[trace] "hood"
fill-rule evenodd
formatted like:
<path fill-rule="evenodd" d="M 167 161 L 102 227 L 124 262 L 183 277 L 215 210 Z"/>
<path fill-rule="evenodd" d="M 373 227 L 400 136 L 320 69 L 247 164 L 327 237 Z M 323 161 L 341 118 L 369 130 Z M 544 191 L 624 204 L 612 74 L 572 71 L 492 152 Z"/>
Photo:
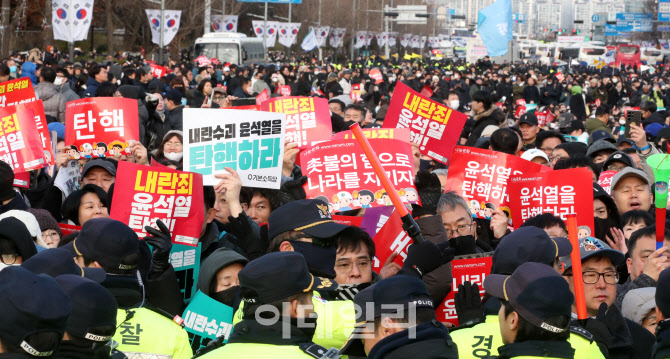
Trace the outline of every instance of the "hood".
<path fill-rule="evenodd" d="M 245 265 L 248 261 L 246 258 L 233 250 L 228 248 L 220 248 L 213 252 L 207 258 L 201 265 L 198 279 L 197 288 L 206 295 L 211 296 L 210 290 L 210 286 L 219 271 L 230 264 L 239 262 Z"/>
<path fill-rule="evenodd" d="M 32 80 L 30 81 L 34 84 L 37 83 L 37 77 L 35 73 L 37 67 L 35 63 L 31 62 L 26 62 L 22 65 L 21 69 L 21 73 L 23 77 L 28 77 Z"/>
<path fill-rule="evenodd" d="M 38 91 L 39 91 L 39 95 L 41 100 L 46 101 L 50 99 L 54 96 L 59 93 L 54 84 L 47 82 L 41 82 L 35 86 L 36 93 Z"/>
<path fill-rule="evenodd" d="M 0 238 L 6 238 L 13 242 L 17 248 L 24 261 L 30 258 L 37 253 L 37 250 L 35 244 L 29 231 L 22 221 L 14 217 L 8 217 L 0 220 Z"/>
<path fill-rule="evenodd" d="M 118 88 L 118 90 L 124 98 L 132 99 L 136 100 L 139 99 L 140 93 L 140 88 L 136 86 L 130 85 L 123 85 Z"/>
<path fill-rule="evenodd" d="M 26 210 L 10 210 L 0 215 L 0 220 L 9 217 L 13 217 L 18 219 L 25 225 L 29 232 L 31 238 L 35 238 L 36 244 L 44 248 L 49 248 L 48 245 L 44 242 L 39 224 L 35 216 L 31 213 Z"/>
<path fill-rule="evenodd" d="M 498 109 L 496 105 L 492 105 L 489 109 L 479 114 L 474 114 L 474 112 L 471 112 L 471 114 L 475 120 L 476 121 L 480 120 L 480 119 L 494 115 L 498 117 L 500 115 L 497 113 L 494 114 Z M 497 122 L 501 119 L 494 117 Z"/>

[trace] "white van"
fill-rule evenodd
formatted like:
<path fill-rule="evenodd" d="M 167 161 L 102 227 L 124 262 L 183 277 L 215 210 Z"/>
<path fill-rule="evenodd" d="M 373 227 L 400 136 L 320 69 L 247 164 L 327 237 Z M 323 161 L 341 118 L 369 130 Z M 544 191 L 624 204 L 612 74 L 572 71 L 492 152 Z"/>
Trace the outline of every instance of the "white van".
<path fill-rule="evenodd" d="M 203 55 L 209 59 L 216 58 L 219 62 L 224 63 L 230 62 L 231 64 L 246 65 L 253 63 L 265 63 L 266 61 L 262 38 L 248 38 L 245 34 L 237 33 L 228 33 L 217 32 L 205 34 L 203 37 L 196 39 L 193 51 L 193 59 Z"/>
<path fill-rule="evenodd" d="M 651 47 L 641 49 L 641 60 L 642 64 L 649 65 L 659 65 L 663 63 L 664 54 L 661 50 Z"/>

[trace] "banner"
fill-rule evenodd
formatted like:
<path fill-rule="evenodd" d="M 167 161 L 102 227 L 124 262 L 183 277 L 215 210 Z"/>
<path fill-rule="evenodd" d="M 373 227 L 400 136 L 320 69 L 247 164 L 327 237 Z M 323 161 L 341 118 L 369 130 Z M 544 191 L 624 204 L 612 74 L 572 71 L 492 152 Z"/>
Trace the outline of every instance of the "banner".
<path fill-rule="evenodd" d="M 94 4 L 94 0 L 52 0 L 52 19 L 54 38 L 56 40 L 62 40 L 68 42 L 73 42 L 87 39 L 90 25 L 92 20 Z"/>
<path fill-rule="evenodd" d="M 403 47 L 408 47 L 410 44 L 413 37 L 413 35 L 411 34 L 402 34 L 400 38 L 400 45 Z"/>
<path fill-rule="evenodd" d="M 434 93 L 432 89 L 428 85 L 424 85 L 420 93 L 420 95 L 428 98 L 432 97 L 433 93 Z"/>
<path fill-rule="evenodd" d="M 291 89 L 290 85 L 279 85 L 278 87 L 277 85 L 276 93 L 278 93 L 285 97 L 287 96 L 291 96 Z"/>
<path fill-rule="evenodd" d="M 556 170 L 549 172 L 532 173 L 516 176 L 511 176 L 509 184 L 510 206 L 513 222 L 513 228 L 517 228 L 529 218 L 542 213 L 552 213 L 567 221 L 567 214 L 577 213 L 577 226 L 588 226 L 592 234 L 594 233 L 593 198 L 593 178 L 591 172 L 583 168 L 575 169 Z"/>
<path fill-rule="evenodd" d="M 513 176 L 528 174 L 544 171 L 552 171 L 549 167 L 534 163 L 509 154 L 470 147 L 455 146 L 444 190 L 454 190 L 467 202 L 474 217 L 491 219 L 492 210 L 501 209 L 509 216 L 510 200 L 508 186 L 509 178 Z"/>
<path fill-rule="evenodd" d="M 449 164 L 449 160 L 454 147 L 457 143 L 468 116 L 451 109 L 440 103 L 429 99 L 417 93 L 403 83 L 397 83 L 387 114 L 386 121 L 384 121 L 383 128 L 409 128 L 411 132 L 411 141 L 419 146 L 421 153 L 445 164 Z"/>
<path fill-rule="evenodd" d="M 285 138 L 288 143 L 299 143 L 299 148 L 303 149 L 321 142 L 330 140 L 332 133 L 332 123 L 330 117 L 328 102 L 325 98 L 303 97 L 281 97 L 271 99 L 261 104 L 261 111 L 266 111 L 286 114 L 286 123 Z"/>
<path fill-rule="evenodd" d="M 170 252 L 170 262 L 174 269 L 181 292 L 186 303 L 187 303 L 195 296 L 197 287 L 201 258 L 202 244 L 198 242 L 197 246 L 184 245 L 176 243 L 174 243 Z"/>
<path fill-rule="evenodd" d="M 375 84 L 379 84 L 383 82 L 384 82 L 383 76 L 379 68 L 374 68 L 370 70 L 369 75 L 374 81 L 375 79 Z"/>
<path fill-rule="evenodd" d="M 115 207 L 109 218 L 118 220 L 128 225 L 141 238 L 146 237 L 145 225 L 157 228 L 156 220 L 161 219 L 170 230 L 173 242 L 193 246 L 197 245 L 202 229 L 202 223 L 204 219 L 204 208 L 200 205 L 204 200 L 202 181 L 202 175 L 170 169 L 136 164 L 125 161 L 119 161 L 117 173 L 116 188 L 125 189 L 120 191 L 114 191 L 112 202 Z"/>
<path fill-rule="evenodd" d="M 153 63 L 148 64 L 150 65 L 152 71 L 153 77 L 158 78 L 160 78 L 159 79 L 167 74 L 168 69 L 165 67 L 157 65 Z"/>
<path fill-rule="evenodd" d="M 354 139 L 330 141 L 316 145 L 305 151 L 300 151 L 300 162 L 303 166 L 303 174 L 308 175 L 308 180 L 304 187 L 308 198 L 324 197 L 332 205 L 334 211 L 344 211 L 359 208 L 368 208 L 376 206 L 388 206 L 392 204 L 381 183 L 369 163 L 362 149 Z M 396 140 L 382 139 L 371 139 L 369 141 L 391 181 L 397 189 L 404 203 L 419 203 L 419 198 L 414 185 L 413 168 L 414 164 L 411 146 L 407 143 Z"/>
<path fill-rule="evenodd" d="M 232 308 L 206 295 L 200 291 L 198 291 L 185 309 L 182 317 L 184 321 L 184 328 L 189 334 L 191 340 L 192 348 L 194 353 L 200 348 L 205 346 L 212 340 L 222 336 L 225 338 L 223 343 L 226 343 L 233 328 L 233 316 L 234 312 Z"/>
<path fill-rule="evenodd" d="M 405 142 L 410 143 L 410 133 L 409 129 L 379 128 L 371 128 L 369 129 L 361 129 L 365 137 L 369 139 L 396 139 Z M 343 131 L 334 134 L 331 140 L 337 140 L 355 138 L 351 130 Z"/>
<path fill-rule="evenodd" d="M 72 150 L 71 159 L 86 158 L 115 157 L 130 153 L 127 149 L 131 141 L 139 141 L 138 107 L 137 100 L 123 98 L 105 97 L 96 97 L 67 102 L 66 110 L 65 144 L 70 147 L 68 151 Z"/>
<path fill-rule="evenodd" d="M 478 19 L 477 30 L 483 41 L 489 56 L 501 56 L 507 54 L 508 50 L 508 42 L 513 39 L 512 0 L 497 0 L 494 3 L 478 12 Z"/>
<path fill-rule="evenodd" d="M 346 32 L 346 28 L 334 28 L 331 32 L 331 34 L 329 42 L 332 48 L 339 48 L 343 41 L 344 36 Z"/>
<path fill-rule="evenodd" d="M 362 47 L 365 46 L 366 42 L 366 32 L 364 31 L 360 31 L 356 32 L 356 41 L 354 45 L 354 48 L 358 48 L 357 49 Z"/>
<path fill-rule="evenodd" d="M 436 310 L 436 317 L 438 321 L 446 323 L 451 323 L 458 326 L 458 319 L 454 300 L 455 295 L 458 291 L 458 286 L 468 281 L 479 286 L 480 292 L 480 296 L 483 297 L 485 292 L 483 284 L 486 277 L 491 273 L 492 263 L 492 257 L 489 256 L 485 257 L 462 259 L 456 259 L 451 261 L 453 279 L 451 283 L 452 287 L 445 299 Z"/>
<path fill-rule="evenodd" d="M 212 15 L 212 27 L 215 32 L 237 32 L 238 15 Z"/>
<path fill-rule="evenodd" d="M 164 17 L 161 19 L 161 10 L 155 10 L 145 9 L 150 24 L 152 39 L 152 43 L 160 45 L 160 38 L 161 20 L 164 23 L 163 28 L 163 46 L 167 45 L 172 41 L 179 29 L 180 24 L 181 10 L 164 10 Z"/>
<path fill-rule="evenodd" d="M 297 37 L 301 23 L 279 23 L 278 28 L 278 42 L 286 47 L 289 47 L 296 42 Z"/>
<path fill-rule="evenodd" d="M 25 77 L 0 83 L 0 107 L 12 106 L 32 102 L 37 100 L 31 81 L 28 77 Z"/>
<path fill-rule="evenodd" d="M 283 162 L 286 116 L 282 113 L 220 109 L 214 111 L 210 109 L 184 109 L 184 149 L 183 166 L 184 170 L 202 174 L 204 185 L 214 185 L 221 181 L 214 177 L 214 173 L 227 174 L 225 167 L 229 167 L 238 172 L 243 186 L 279 189 L 281 182 L 281 174 Z M 223 123 L 222 118 L 226 119 Z"/>
<path fill-rule="evenodd" d="M 615 171 L 604 171 L 602 172 L 601 172 L 597 182 L 607 193 L 609 195 L 611 195 L 611 183 L 613 176 L 617 174 L 619 172 Z"/>
<path fill-rule="evenodd" d="M 255 35 L 259 38 L 263 38 L 264 31 L 266 32 L 265 39 L 267 48 L 274 47 L 276 42 L 278 27 L 280 22 L 271 21 L 267 21 L 267 29 L 264 28 L 264 21 L 260 20 L 252 20 Z"/>
<path fill-rule="evenodd" d="M 330 27 L 328 26 L 324 26 L 320 27 L 314 27 L 310 29 L 313 29 L 317 40 L 317 46 L 320 48 L 324 46 L 325 46 L 328 35 L 330 31 Z"/>
<path fill-rule="evenodd" d="M 16 107 L 8 107 L 6 108 L 0 108 L 0 160 L 10 165 L 15 173 L 24 172 L 44 167 L 45 161 L 44 153 L 35 121 L 35 117 L 33 111 L 29 109 L 19 109 Z"/>
<path fill-rule="evenodd" d="M 318 45 L 318 41 L 316 37 L 315 31 L 311 28 L 308 33 L 301 43 L 301 47 L 304 51 L 308 52 L 314 50 Z"/>
<path fill-rule="evenodd" d="M 49 132 L 43 106 L 42 100 L 35 101 L 22 104 L 15 106 L 19 110 L 32 110 L 34 117 L 36 126 L 39 133 L 40 143 L 44 152 L 45 164 L 53 166 L 55 163 L 54 145 L 51 140 L 51 136 Z"/>

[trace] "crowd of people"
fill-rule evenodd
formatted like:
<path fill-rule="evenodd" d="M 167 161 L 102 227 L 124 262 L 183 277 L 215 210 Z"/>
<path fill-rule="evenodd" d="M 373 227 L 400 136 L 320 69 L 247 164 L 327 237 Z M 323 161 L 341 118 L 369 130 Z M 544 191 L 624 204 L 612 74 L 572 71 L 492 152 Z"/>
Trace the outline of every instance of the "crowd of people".
<path fill-rule="evenodd" d="M 667 153 L 670 136 L 670 77 L 661 67 L 642 72 L 636 68 L 566 68 L 530 62 L 492 63 L 488 56 L 470 64 L 462 59 L 419 59 L 412 61 L 359 58 L 339 63 L 271 54 L 268 63 L 248 65 L 169 60 L 167 76 L 154 78 L 151 66 L 142 59 L 108 55 L 104 61 L 70 61 L 50 53 L 39 58 L 10 55 L 0 63 L 0 82 L 28 76 L 44 106 L 50 130 L 58 133 L 55 167 L 31 171 L 29 188 L 14 187 L 14 169 L 0 161 L 0 357 L 109 358 L 204 358 L 263 357 L 473 358 L 496 357 L 605 358 L 670 358 L 670 231 L 666 228 L 663 248 L 657 249 L 654 204 L 654 172 L 646 161 L 652 154 Z M 175 169 L 183 168 L 183 109 L 188 108 L 228 108 L 241 98 L 254 98 L 265 91 L 275 97 L 280 86 L 289 86 L 292 96 L 316 96 L 328 99 L 334 134 L 357 122 L 364 128 L 382 127 L 397 83 L 404 83 L 418 92 L 428 88 L 434 100 L 468 116 L 458 144 L 510 154 L 554 169 L 585 168 L 593 174 L 593 233 L 579 238 L 579 249 L 571 245 L 565 220 L 549 212 L 533 216 L 512 232 L 508 227 L 508 217 L 500 208 L 478 216 L 457 189 L 445 188 L 449 167 L 424 155 L 413 144 L 415 185 L 422 204 L 413 206 L 412 214 L 426 240 L 410 245 L 402 265 L 395 263 L 396 252 L 374 272 L 375 241 L 360 227 L 336 223 L 320 199 L 306 199 L 302 170 L 296 163 L 298 144 L 285 144 L 280 190 L 244 187 L 236 171 L 218 175 L 219 184 L 204 187 L 205 214 L 199 241 L 202 250 L 197 285 L 199 291 L 234 310 L 233 330 L 194 352 L 180 317 L 186 307 L 171 260 L 172 234 L 162 221 L 146 229 L 150 236 L 141 239 L 127 225 L 109 218 L 119 160 L 148 165 L 153 160 Z M 85 97 L 122 97 L 137 100 L 141 141 L 130 144 L 129 155 L 86 158 L 64 144 L 65 103 Z M 492 270 L 483 283 L 484 298 L 477 283 L 460 284 L 454 299 L 459 326 L 439 322 L 435 311 L 453 289 L 451 261 L 455 258 L 492 255 Z M 578 319 L 571 255 L 578 250 L 588 319 Z M 57 173 L 73 163 L 80 165 L 80 186 L 67 195 L 54 182 Z M 615 171 L 609 195 L 596 181 L 602 171 Z M 641 123 L 626 123 L 625 108 L 640 108 Z M 82 227 L 79 231 L 64 236 L 60 223 Z M 363 216 L 365 208 L 338 212 L 340 215 Z M 382 83 L 370 78 L 372 68 L 381 70 Z M 551 119 L 539 122 L 538 112 Z"/>

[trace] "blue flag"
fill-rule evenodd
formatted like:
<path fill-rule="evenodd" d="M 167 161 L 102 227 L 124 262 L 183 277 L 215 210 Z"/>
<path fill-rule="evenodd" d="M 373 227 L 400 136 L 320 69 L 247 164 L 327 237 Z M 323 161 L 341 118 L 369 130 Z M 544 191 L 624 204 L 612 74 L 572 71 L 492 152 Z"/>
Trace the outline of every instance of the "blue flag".
<path fill-rule="evenodd" d="M 314 32 L 314 29 L 310 29 L 308 34 L 307 35 L 303 40 L 301 47 L 304 51 L 308 52 L 313 50 L 317 47 L 318 43 L 316 36 Z"/>
<path fill-rule="evenodd" d="M 512 5 L 511 0 L 497 0 L 496 2 L 480 11 L 479 12 L 477 30 L 483 40 L 489 56 L 501 56 L 506 54 L 508 50 L 508 42 L 513 39 L 512 32 L 513 28 L 512 13 Z"/>

